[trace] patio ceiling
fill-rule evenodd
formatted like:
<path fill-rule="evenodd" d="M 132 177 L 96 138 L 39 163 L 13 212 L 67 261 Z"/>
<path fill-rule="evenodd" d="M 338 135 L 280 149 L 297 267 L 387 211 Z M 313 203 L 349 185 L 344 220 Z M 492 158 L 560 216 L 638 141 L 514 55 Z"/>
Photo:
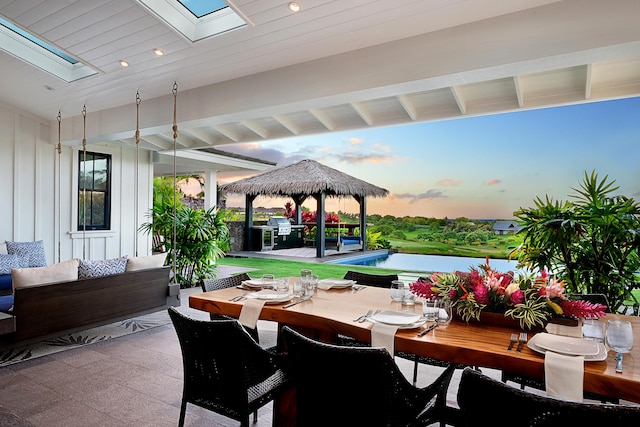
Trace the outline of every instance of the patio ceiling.
<path fill-rule="evenodd" d="M 87 107 L 87 141 L 134 145 L 136 92 L 140 92 L 141 147 L 161 152 L 173 149 L 173 106 L 176 101 L 179 151 L 357 129 L 443 120 L 629 97 L 640 95 L 640 3 L 636 0 L 519 0 L 361 0 L 355 1 L 301 0 L 302 11 L 293 14 L 282 0 L 235 0 L 227 2 L 249 23 L 246 27 L 193 43 L 181 36 L 136 0 L 69 0 L 62 2 L 39 0 L 0 0 L 0 15 L 99 70 L 98 74 L 69 84 L 0 50 L 0 71 L 3 82 L 0 101 L 52 121 L 52 140 L 57 140 L 56 116 L 61 110 L 63 143 L 78 146 L 83 136 L 82 108 Z M 151 50 L 161 48 L 166 55 L 156 58 Z M 178 82 L 177 99 L 172 96 L 173 82 Z M 117 62 L 125 58 L 131 66 L 123 68 Z"/>

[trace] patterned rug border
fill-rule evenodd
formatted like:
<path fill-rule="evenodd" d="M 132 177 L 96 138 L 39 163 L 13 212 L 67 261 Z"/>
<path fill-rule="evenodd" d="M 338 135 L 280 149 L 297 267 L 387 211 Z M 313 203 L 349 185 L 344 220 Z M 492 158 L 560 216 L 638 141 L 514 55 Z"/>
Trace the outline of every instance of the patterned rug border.
<path fill-rule="evenodd" d="M 0 352 L 0 367 L 8 366 L 13 364 L 88 345 L 169 324 L 171 321 L 165 309 L 146 315 L 132 318 L 58 337 L 45 340 L 41 342 Z"/>

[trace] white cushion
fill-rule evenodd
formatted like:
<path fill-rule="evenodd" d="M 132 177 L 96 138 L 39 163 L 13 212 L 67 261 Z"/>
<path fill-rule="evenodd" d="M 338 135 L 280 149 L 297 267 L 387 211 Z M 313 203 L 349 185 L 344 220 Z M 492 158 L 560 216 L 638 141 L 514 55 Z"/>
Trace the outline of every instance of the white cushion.
<path fill-rule="evenodd" d="M 126 271 L 133 271 L 154 268 L 158 268 L 163 266 L 168 253 L 162 253 L 158 254 L 146 256 L 132 257 L 128 258 L 126 267 Z"/>
<path fill-rule="evenodd" d="M 75 258 L 70 260 L 48 266 L 29 268 L 15 268 L 11 270 L 12 277 L 13 289 L 17 288 L 49 283 L 78 280 L 78 270 L 79 260 Z"/>
<path fill-rule="evenodd" d="M 8 254 L 6 243 L 6 241 L 0 243 L 0 254 Z"/>

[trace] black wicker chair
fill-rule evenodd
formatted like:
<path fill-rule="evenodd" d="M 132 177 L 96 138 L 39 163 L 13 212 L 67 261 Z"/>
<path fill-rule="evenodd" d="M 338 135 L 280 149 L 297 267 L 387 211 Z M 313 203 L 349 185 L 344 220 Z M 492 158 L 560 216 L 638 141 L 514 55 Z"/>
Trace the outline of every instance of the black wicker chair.
<path fill-rule="evenodd" d="M 359 284 L 377 287 L 380 287 L 389 289 L 391 286 L 391 281 L 398 280 L 398 276 L 396 274 L 386 275 L 371 274 L 358 272 L 349 270 L 344 274 L 344 279 L 348 280 L 352 280 Z"/>
<path fill-rule="evenodd" d="M 203 292 L 213 291 L 233 287 L 239 286 L 243 281 L 252 279 L 245 273 L 239 273 L 241 274 L 233 275 L 228 277 L 212 279 L 204 279 L 202 285 Z M 253 328 L 245 327 L 246 331 L 253 337 L 256 342 L 260 343 L 258 328 Z M 226 317 L 211 313 L 210 316 L 211 320 L 221 319 Z"/>
<path fill-rule="evenodd" d="M 454 368 L 446 368 L 433 383 L 423 388 L 416 388 L 408 382 L 386 350 L 382 348 L 341 346 L 322 343 L 306 337 L 284 325 L 281 334 L 287 353 L 296 393 L 297 426 L 309 427 L 342 426 L 395 427 L 424 426 L 443 420 L 446 402 L 438 401 L 441 390 L 448 388 Z M 436 397 L 436 403 L 431 402 Z"/>
<path fill-rule="evenodd" d="M 519 385 L 521 390 L 525 390 L 525 386 L 545 391 L 546 387 L 544 380 L 541 380 L 518 375 L 503 371 L 501 375 L 501 380 L 505 383 L 509 381 L 513 382 Z M 572 294 L 568 298 L 587 301 L 596 304 L 600 304 L 607 307 L 607 312 L 611 312 L 607 297 L 603 294 Z M 619 403 L 619 399 L 613 398 L 590 392 L 585 392 L 584 397 L 585 399 L 602 401 L 600 402 L 604 403 L 610 402 L 615 404 Z"/>
<path fill-rule="evenodd" d="M 391 288 L 391 282 L 398 279 L 398 275 L 380 275 L 356 272 L 350 270 L 344 275 L 344 279 L 357 281 L 356 283 L 378 287 Z M 417 384 L 418 367 L 419 363 L 439 367 L 448 367 L 451 363 L 427 357 L 405 352 L 396 352 L 396 356 L 409 360 L 414 361 L 413 378 L 413 385 Z M 350 337 L 339 335 L 338 342 L 342 345 L 363 346 L 367 344 L 357 341 Z M 462 365 L 457 367 L 463 367 Z"/>
<path fill-rule="evenodd" d="M 184 375 L 183 390 L 179 426 L 184 426 L 187 403 L 193 404 L 241 422 L 241 427 L 249 427 L 249 414 L 254 413 L 254 423 L 257 419 L 257 410 L 272 400 L 290 387 L 290 378 L 286 371 L 286 360 L 284 355 L 274 353 L 259 346 L 236 319 L 222 319 L 207 321 L 192 319 L 182 314 L 171 306 L 168 311 L 178 336 L 182 352 Z"/>
<path fill-rule="evenodd" d="M 561 400 L 534 394 L 503 383 L 467 367 L 462 373 L 458 391 L 458 404 L 460 408 L 459 426 L 474 426 L 485 424 L 495 427 L 530 426 L 549 427 L 574 425 L 589 426 L 631 426 L 640 424 L 640 407 L 597 403 L 579 403 Z"/>

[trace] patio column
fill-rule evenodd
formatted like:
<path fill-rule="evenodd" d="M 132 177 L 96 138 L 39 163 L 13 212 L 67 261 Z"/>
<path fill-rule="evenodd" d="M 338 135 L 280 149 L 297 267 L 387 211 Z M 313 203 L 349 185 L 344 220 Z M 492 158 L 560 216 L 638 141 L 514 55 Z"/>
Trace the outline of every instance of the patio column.
<path fill-rule="evenodd" d="M 251 195 L 247 194 L 245 197 L 245 250 L 249 251 L 253 251 L 253 238 L 252 234 L 253 222 L 253 209 L 252 205 L 257 195 Z"/>

